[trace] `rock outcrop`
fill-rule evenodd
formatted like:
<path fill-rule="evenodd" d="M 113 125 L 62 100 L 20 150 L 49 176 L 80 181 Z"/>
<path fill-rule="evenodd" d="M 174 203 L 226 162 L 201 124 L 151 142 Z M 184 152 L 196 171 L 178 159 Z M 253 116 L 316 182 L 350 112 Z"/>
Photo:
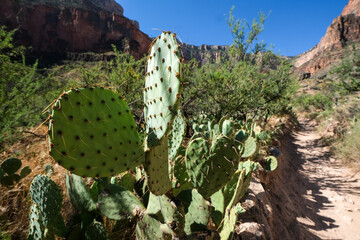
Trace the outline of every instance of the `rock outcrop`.
<path fill-rule="evenodd" d="M 339 17 L 335 18 L 330 26 L 329 26 L 325 35 L 317 45 L 310 50 L 298 56 L 294 64 L 298 72 L 307 72 L 313 74 L 317 73 L 320 70 L 325 69 L 341 59 L 345 54 L 344 48 L 352 44 L 360 42 L 360 0 L 349 0 L 349 3 L 345 7 Z"/>
<path fill-rule="evenodd" d="M 221 57 L 228 56 L 228 50 L 230 46 L 208 45 L 202 44 L 204 45 L 199 46 L 191 45 L 183 43 L 182 45 L 181 43 L 181 53 L 182 55 L 185 60 L 190 60 L 194 58 L 201 64 L 205 64 L 210 61 L 211 62 L 219 62 L 221 58 Z"/>
<path fill-rule="evenodd" d="M 151 40 L 148 36 L 139 30 L 138 23 L 123 16 L 123 11 L 122 7 L 112 0 L 78 0 L 72 1 L 68 0 L 62 1 L 41 0 L 37 1 L 2 0 L 0 7 L 0 25 L 4 25 L 11 29 L 18 28 L 15 37 L 16 42 L 23 45 L 31 47 L 34 54 L 44 55 L 56 57 L 66 56 L 66 52 L 85 52 L 89 51 L 103 53 L 112 49 L 111 44 L 116 45 L 119 49 L 130 51 L 137 59 L 147 53 Z"/>

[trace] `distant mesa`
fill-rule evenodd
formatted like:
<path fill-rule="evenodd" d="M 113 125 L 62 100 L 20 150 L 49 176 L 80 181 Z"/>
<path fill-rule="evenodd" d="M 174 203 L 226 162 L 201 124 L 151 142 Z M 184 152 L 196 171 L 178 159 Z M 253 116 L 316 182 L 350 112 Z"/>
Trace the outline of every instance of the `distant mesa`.
<path fill-rule="evenodd" d="M 317 45 L 308 51 L 297 56 L 294 64 L 297 72 L 302 73 L 319 74 L 322 72 L 327 70 L 333 64 L 340 61 L 347 53 L 346 52 L 351 50 L 350 46 L 357 46 L 358 49 L 360 45 L 360 0 L 349 0 L 348 4 L 344 8 L 340 16 L 334 19 L 331 25 L 328 27 L 325 35 Z"/>

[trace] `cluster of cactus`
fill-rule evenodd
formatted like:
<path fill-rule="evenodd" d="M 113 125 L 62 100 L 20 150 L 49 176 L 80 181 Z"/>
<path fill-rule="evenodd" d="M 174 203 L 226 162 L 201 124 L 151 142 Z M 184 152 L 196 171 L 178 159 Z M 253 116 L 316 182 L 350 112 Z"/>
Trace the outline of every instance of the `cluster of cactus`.
<path fill-rule="evenodd" d="M 125 101 L 116 93 L 108 89 L 94 88 L 73 89 L 63 94 L 57 99 L 52 108 L 49 127 L 49 137 L 50 153 L 56 162 L 72 173 L 66 175 L 66 185 L 69 198 L 80 214 L 81 223 L 75 228 L 67 230 L 55 228 L 49 220 L 46 225 L 43 219 L 55 219 L 61 223 L 59 212 L 52 217 L 43 215 L 49 213 L 40 208 L 39 196 L 46 199 L 50 193 L 39 184 L 36 177 L 31 187 L 35 206 L 31 214 L 36 221 L 31 226 L 30 237 L 39 231 L 54 233 L 61 236 L 79 234 L 87 239 L 97 235 L 99 239 L 107 239 L 103 226 L 96 216 L 102 215 L 121 223 L 128 221 L 136 222 L 136 235 L 138 239 L 154 239 L 183 238 L 208 229 L 212 222 L 220 232 L 221 237 L 229 239 L 233 233 L 238 214 L 243 211 L 239 201 L 249 187 L 252 172 L 260 166 L 255 160 L 259 152 L 259 142 L 254 130 L 250 130 L 231 120 L 222 117 L 219 123 L 212 121 L 195 129 L 187 147 L 183 147 L 183 140 L 186 133 L 186 123 L 179 109 L 182 88 L 181 81 L 181 63 L 175 34 L 164 32 L 153 42 L 148 59 L 144 93 L 145 139 L 141 139 L 131 112 Z M 81 177 L 94 177 L 94 181 L 89 190 Z M 61 204 L 60 196 L 51 194 L 58 197 L 56 211 Z M 268 165 L 274 168 L 273 157 Z"/>
<path fill-rule="evenodd" d="M 15 173 L 21 168 L 22 164 L 21 160 L 17 158 L 8 158 L 2 162 L 0 166 L 0 184 L 9 187 L 13 185 L 23 178 L 25 177 L 31 173 L 31 169 L 27 166 L 21 169 L 19 174 Z"/>

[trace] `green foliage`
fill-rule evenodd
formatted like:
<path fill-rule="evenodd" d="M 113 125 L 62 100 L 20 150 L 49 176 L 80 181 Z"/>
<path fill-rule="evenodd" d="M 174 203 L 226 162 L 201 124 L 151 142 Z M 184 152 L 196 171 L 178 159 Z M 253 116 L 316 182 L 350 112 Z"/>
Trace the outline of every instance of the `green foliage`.
<path fill-rule="evenodd" d="M 184 76 L 188 83 L 184 90 L 184 109 L 187 114 L 198 115 L 202 112 L 206 112 L 210 115 L 214 115 L 218 118 L 225 115 L 229 115 L 237 118 L 246 119 L 246 117 L 267 119 L 273 115 L 287 113 L 292 109 L 288 107 L 297 87 L 295 80 L 290 75 L 290 64 L 270 52 L 264 52 L 258 65 L 248 61 L 242 61 L 234 63 L 229 60 L 224 60 L 220 63 L 203 65 L 199 68 L 194 68 L 194 72 L 189 76 Z M 274 61 L 279 61 L 273 70 L 269 65 Z M 192 67 L 185 64 L 185 69 Z"/>
<path fill-rule="evenodd" d="M 339 78 L 340 82 L 340 85 L 348 92 L 356 91 L 360 91 L 360 54 L 354 47 L 352 55 L 350 55 L 343 59 L 340 64 L 330 71 L 330 73 L 335 75 Z"/>
<path fill-rule="evenodd" d="M 222 117 L 219 122 L 205 114 L 191 122 L 195 133 L 186 149 L 181 147 L 185 130 L 185 122 L 178 113 L 178 119 L 174 120 L 180 103 L 181 89 L 180 64 L 175 36 L 166 31 L 155 41 L 149 56 L 144 95 L 146 130 L 145 136 L 141 139 L 138 133 L 134 119 L 125 101 L 111 90 L 93 87 L 74 89 L 64 93 L 57 99 L 52 107 L 49 131 L 51 154 L 54 159 L 73 173 L 66 178 L 67 193 L 73 205 L 79 212 L 78 219 L 70 235 L 81 237 L 97 236 L 106 238 L 103 226 L 94 221 L 105 217 L 123 223 L 136 225 L 136 236 L 140 239 L 155 239 L 180 238 L 191 236 L 195 231 L 207 231 L 214 208 L 218 213 L 215 220 L 223 235 L 228 237 L 233 233 L 237 215 L 241 213 L 240 205 L 236 205 L 248 189 L 253 172 L 257 170 L 258 163 L 263 157 L 259 152 L 261 132 L 253 121 L 249 120 L 245 123 L 228 119 L 222 112 L 249 117 L 250 115 L 263 117 L 264 109 L 272 114 L 276 112 L 269 103 L 278 97 L 268 89 L 260 90 L 253 86 L 249 88 L 248 99 L 254 94 L 254 103 L 261 101 L 261 95 L 266 106 L 251 106 L 242 113 L 236 100 L 242 96 L 240 87 L 232 88 L 232 82 L 227 80 L 246 79 L 254 75 L 258 80 L 276 76 L 262 72 L 258 72 L 248 60 L 233 64 L 229 60 L 223 65 L 215 65 L 224 71 L 211 72 L 217 81 L 207 82 L 200 80 L 202 84 L 208 84 L 203 90 L 208 90 L 213 85 L 218 94 L 224 94 L 222 82 L 228 82 L 224 91 L 229 91 L 219 103 L 227 102 L 229 106 L 221 105 L 220 112 L 209 112 Z M 47 224 L 43 223 L 45 235 L 47 227 L 57 235 L 62 232 L 52 226 L 55 221 L 61 226 L 62 218 L 56 213 L 60 210 L 52 201 L 60 198 L 49 178 L 39 175 L 35 179 L 30 192 L 40 211 L 41 219 L 47 219 Z M 221 191 L 222 206 L 211 208 L 212 195 Z M 96 72 L 83 75 L 88 85 L 94 79 L 106 76 Z M 95 177 L 93 185 L 88 189 L 82 178 L 73 174 Z M 233 71 L 241 70 L 245 66 L 245 77 Z M 122 174 L 120 179 L 107 177 L 118 173 Z M 215 100 L 218 96 L 208 92 Z M 261 87 L 266 86 L 266 81 L 262 81 Z M 45 206 L 52 206 L 52 212 Z M 284 78 L 288 77 L 284 70 Z M 246 102 L 243 98 L 243 108 Z M 268 88 L 274 87 L 269 83 Z M 214 65 L 208 66 L 212 70 Z"/>
<path fill-rule="evenodd" d="M 331 108 L 334 102 L 333 97 L 322 93 L 316 93 L 314 94 L 302 94 L 297 97 L 294 103 L 294 104 L 298 109 L 303 111 L 316 110 L 325 110 Z"/>
<path fill-rule="evenodd" d="M 20 135 L 22 127 L 29 127 L 40 123 L 42 118 L 40 114 L 41 108 L 54 97 L 53 92 L 57 92 L 56 95 L 60 93 L 57 90 L 57 84 L 51 81 L 47 78 L 38 73 L 37 68 L 38 63 L 36 62 L 31 66 L 25 65 L 24 51 L 24 47 L 15 47 L 12 43 L 13 35 L 15 31 L 7 32 L 3 26 L 0 29 L 0 148 L 5 143 L 10 143 Z"/>
<path fill-rule="evenodd" d="M 252 53 L 256 54 L 266 49 L 266 44 L 262 42 L 258 42 L 258 35 L 263 31 L 264 27 L 265 20 L 267 19 L 263 12 L 260 12 L 258 19 L 254 19 L 250 27 L 249 23 L 245 20 L 235 19 L 232 13 L 235 7 L 233 6 L 231 9 L 229 14 L 228 25 L 230 27 L 234 42 L 231 49 L 231 55 L 236 58 L 242 61 L 249 60 L 253 57 L 251 54 Z"/>

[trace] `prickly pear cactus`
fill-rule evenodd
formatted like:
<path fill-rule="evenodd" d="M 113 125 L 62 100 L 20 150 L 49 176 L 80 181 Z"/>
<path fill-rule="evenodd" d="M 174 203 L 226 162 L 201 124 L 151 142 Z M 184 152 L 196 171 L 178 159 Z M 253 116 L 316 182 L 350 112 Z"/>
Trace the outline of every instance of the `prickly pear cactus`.
<path fill-rule="evenodd" d="M 136 180 L 135 176 L 129 172 L 128 172 L 124 174 L 123 173 L 118 183 L 118 185 L 119 185 L 124 188 L 130 191 L 131 191 L 135 188 L 134 187 Z"/>
<path fill-rule="evenodd" d="M 197 188 L 203 185 L 204 180 L 207 174 L 209 166 L 206 164 L 208 155 L 210 150 L 209 143 L 203 138 L 196 138 L 190 142 L 186 150 L 185 161 L 187 171 L 190 178 L 194 187 Z"/>
<path fill-rule="evenodd" d="M 104 227 L 101 223 L 95 220 L 86 228 L 85 235 L 85 239 L 88 240 L 108 240 L 107 233 Z"/>
<path fill-rule="evenodd" d="M 8 158 L 1 163 L 0 168 L 0 184 L 9 187 L 15 183 L 16 183 L 21 179 L 25 177 L 29 174 L 31 173 L 31 169 L 27 166 L 21 169 L 20 174 L 20 175 L 15 173 L 20 169 L 22 164 L 21 160 L 20 160 L 16 158 Z"/>
<path fill-rule="evenodd" d="M 126 102 L 117 94 L 110 90 L 99 88 L 87 88 L 71 90 L 61 95 L 55 103 L 52 110 L 49 128 L 50 152 L 51 156 L 62 166 L 72 172 L 80 176 L 95 177 L 104 177 L 114 175 L 134 168 L 143 162 L 143 148 L 136 127 L 134 119 Z"/>
<path fill-rule="evenodd" d="M 194 189 L 193 190 L 189 189 L 181 192 L 178 197 L 181 201 L 184 207 L 185 215 L 185 226 L 184 230 L 187 235 L 191 235 L 192 232 L 201 231 L 207 230 L 207 226 L 209 222 L 210 214 L 210 203 L 207 201 Z"/>
<path fill-rule="evenodd" d="M 168 229 L 166 225 L 162 224 L 157 220 L 146 214 L 145 213 L 137 223 L 136 230 L 136 239 L 143 240 L 155 239 L 162 240 L 167 239 L 171 240 L 171 236 L 169 232 L 168 234 Z M 166 229 L 163 228 L 165 227 Z"/>
<path fill-rule="evenodd" d="M 59 215 L 62 205 L 62 196 L 60 188 L 56 184 L 56 183 L 46 176 L 42 175 L 37 175 L 32 182 L 30 189 L 30 195 L 33 201 L 37 206 L 40 212 L 42 223 L 45 227 L 49 227 L 56 221 L 56 217 Z"/>
<path fill-rule="evenodd" d="M 243 152 L 241 157 L 244 158 L 252 157 L 257 152 L 258 148 L 258 144 L 256 140 L 256 138 L 252 137 L 248 137 L 246 141 L 245 140 L 244 148 L 244 152 Z"/>
<path fill-rule="evenodd" d="M 210 154 L 206 163 L 208 166 L 208 171 L 205 177 L 206 183 L 202 184 L 198 189 L 199 193 L 205 198 L 207 199 L 214 193 L 226 185 L 227 182 L 229 182 L 236 170 L 237 164 L 238 156 L 235 149 L 235 144 L 233 140 L 224 136 L 220 136 L 213 141 L 210 151 Z"/>
<path fill-rule="evenodd" d="M 266 171 L 273 171 L 277 168 L 278 164 L 276 157 L 272 156 L 270 156 L 266 158 L 265 161 L 266 165 L 265 167 Z"/>
<path fill-rule="evenodd" d="M 172 185 L 172 192 L 174 197 L 175 197 L 183 190 L 187 189 L 191 189 L 193 186 L 191 182 L 190 178 L 186 170 L 185 162 L 183 156 L 179 156 L 175 159 L 175 163 L 173 168 Z"/>
<path fill-rule="evenodd" d="M 145 208 L 138 198 L 131 192 L 120 186 L 113 184 L 108 184 L 105 188 L 99 195 L 98 202 L 98 206 L 102 214 L 111 219 L 118 220 L 126 219 L 128 218 L 132 218 L 136 216 L 141 216 L 145 210 Z"/>
<path fill-rule="evenodd" d="M 225 120 L 222 124 L 222 134 L 225 136 L 230 137 L 234 134 L 233 133 L 234 122 L 230 120 Z"/>
<path fill-rule="evenodd" d="M 67 193 L 70 199 L 73 206 L 77 209 L 81 211 L 88 211 L 90 212 L 96 209 L 96 204 L 91 195 L 89 191 L 81 177 L 74 174 L 69 175 L 68 171 L 66 174 L 66 187 Z"/>
<path fill-rule="evenodd" d="M 169 177 L 168 156 L 168 140 L 166 136 L 160 141 L 160 145 L 150 148 L 150 150 L 146 152 L 145 159 L 146 157 L 145 168 L 146 172 L 149 178 L 148 181 L 148 186 L 151 192 L 156 195 L 161 195 L 167 193 L 171 188 L 171 182 Z"/>
<path fill-rule="evenodd" d="M 244 210 L 241 206 L 239 202 L 237 205 L 227 210 L 224 217 L 223 228 L 221 229 L 220 236 L 221 239 L 228 240 L 233 239 L 234 232 L 236 223 L 237 221 L 237 217 L 240 213 L 244 212 Z"/>
<path fill-rule="evenodd" d="M 30 213 L 29 215 L 30 221 L 30 225 L 29 232 L 27 240 L 42 240 L 43 238 L 44 227 L 42 226 L 40 218 L 41 218 L 39 210 L 36 204 L 34 203 L 33 203 L 30 209 Z"/>
<path fill-rule="evenodd" d="M 185 215 L 184 210 L 180 203 L 177 204 L 166 196 L 165 195 L 157 196 L 150 193 L 149 201 L 148 206 L 146 213 L 150 215 L 155 217 L 157 220 L 162 221 L 167 225 L 173 237 L 177 237 L 184 236 L 184 230 L 183 232 L 185 220 L 184 215 Z"/>
<path fill-rule="evenodd" d="M 153 43 L 147 63 L 147 71 L 145 80 L 144 97 L 144 102 L 145 106 L 144 111 L 146 123 L 147 143 L 148 148 L 158 145 L 160 140 L 167 134 L 169 133 L 172 123 L 176 115 L 180 100 L 181 88 L 181 67 L 179 54 L 179 50 L 176 39 L 176 35 L 168 32 L 163 32 Z"/>
<path fill-rule="evenodd" d="M 180 110 L 178 110 L 178 113 L 173 123 L 170 137 L 169 138 L 169 148 L 168 150 L 169 154 L 169 158 L 173 160 L 175 159 L 178 153 L 180 148 L 183 141 L 184 136 L 186 132 L 186 123 L 183 118 Z"/>

